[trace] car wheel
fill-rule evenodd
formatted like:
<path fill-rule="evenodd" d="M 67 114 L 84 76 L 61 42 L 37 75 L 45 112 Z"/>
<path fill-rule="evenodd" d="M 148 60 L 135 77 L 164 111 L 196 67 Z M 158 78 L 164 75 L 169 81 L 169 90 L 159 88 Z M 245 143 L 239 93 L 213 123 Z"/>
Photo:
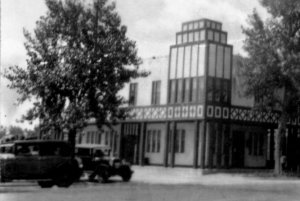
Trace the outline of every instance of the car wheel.
<path fill-rule="evenodd" d="M 56 172 L 53 179 L 55 184 L 59 187 L 69 187 L 77 178 L 78 180 L 78 172 L 79 168 L 77 163 L 72 163 L 74 164 L 66 164 L 56 169 L 58 170 L 54 172 Z"/>
<path fill-rule="evenodd" d="M 54 184 L 54 182 L 52 181 L 38 181 L 38 185 L 42 188 L 51 188 Z"/>
<path fill-rule="evenodd" d="M 121 176 L 123 181 L 126 182 L 130 181 L 132 175 L 132 171 L 131 171 L 130 167 L 126 166 L 122 166 L 120 170 L 120 176 Z"/>
<path fill-rule="evenodd" d="M 64 187 L 66 188 L 70 186 L 74 181 L 75 180 L 71 177 L 70 173 L 66 172 L 62 172 L 64 173 L 59 173 L 54 180 L 56 185 L 59 187 Z"/>
<path fill-rule="evenodd" d="M 110 175 L 109 174 L 108 168 L 106 167 L 102 167 L 98 169 L 97 172 L 95 179 L 95 181 L 96 181 L 100 183 L 107 183 Z"/>

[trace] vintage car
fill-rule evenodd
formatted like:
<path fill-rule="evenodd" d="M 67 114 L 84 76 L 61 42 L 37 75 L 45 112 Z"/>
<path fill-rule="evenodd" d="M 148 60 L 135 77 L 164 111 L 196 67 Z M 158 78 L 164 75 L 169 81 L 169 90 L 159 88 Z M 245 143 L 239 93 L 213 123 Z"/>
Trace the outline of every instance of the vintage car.
<path fill-rule="evenodd" d="M 109 177 L 117 175 L 121 177 L 123 181 L 128 182 L 131 178 L 133 171 L 132 171 L 129 163 L 124 160 L 120 160 L 120 159 L 112 156 L 110 147 L 103 145 L 95 145 L 87 144 L 89 145 L 79 144 L 81 145 L 76 145 L 75 152 L 76 157 L 80 159 L 83 166 L 83 172 L 89 173 L 89 180 L 92 181 L 100 182 L 104 183 L 108 181 Z"/>
<path fill-rule="evenodd" d="M 10 147 L 10 157 L 0 157 L 0 172 L 1 182 L 5 182 L 15 180 L 37 180 L 39 185 L 42 187 L 51 187 L 54 185 L 61 187 L 68 187 L 79 178 L 81 174 L 78 161 L 75 160 L 71 152 L 71 146 L 66 141 L 26 140 L 21 141 L 15 141 Z M 0 156 L 4 154 L 1 153 Z"/>

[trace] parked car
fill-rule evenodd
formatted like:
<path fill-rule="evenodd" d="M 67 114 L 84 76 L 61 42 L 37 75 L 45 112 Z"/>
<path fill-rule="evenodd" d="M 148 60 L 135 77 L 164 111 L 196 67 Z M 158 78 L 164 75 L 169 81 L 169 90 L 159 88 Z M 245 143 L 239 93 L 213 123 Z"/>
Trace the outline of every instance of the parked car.
<path fill-rule="evenodd" d="M 61 187 L 69 187 L 73 182 L 79 178 L 81 174 L 78 161 L 75 160 L 71 153 L 71 148 L 70 144 L 64 141 L 29 140 L 27 141 L 15 141 L 11 146 L 11 157 L 0 157 L 0 172 L 1 182 L 5 182 L 15 180 L 37 180 L 39 185 L 42 187 L 51 187 L 54 185 Z"/>
<path fill-rule="evenodd" d="M 108 181 L 109 177 L 117 175 L 121 177 L 123 181 L 128 182 L 131 178 L 133 171 L 132 171 L 129 163 L 116 157 L 111 156 L 111 151 L 110 147 L 102 145 L 81 145 L 76 145 L 75 151 L 75 155 L 80 159 L 83 166 L 83 171 L 89 173 L 89 181 L 96 181 L 104 183 Z"/>

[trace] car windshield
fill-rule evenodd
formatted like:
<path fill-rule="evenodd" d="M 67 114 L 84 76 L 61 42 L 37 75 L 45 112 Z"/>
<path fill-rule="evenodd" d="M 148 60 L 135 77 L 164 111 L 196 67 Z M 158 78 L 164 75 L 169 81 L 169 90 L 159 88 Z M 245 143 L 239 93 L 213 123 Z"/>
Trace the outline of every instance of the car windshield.
<path fill-rule="evenodd" d="M 0 153 L 13 153 L 13 145 L 0 145 Z"/>
<path fill-rule="evenodd" d="M 27 143 L 21 143 L 16 145 L 16 155 L 19 156 L 38 156 L 36 155 L 43 156 L 69 156 L 71 155 L 71 151 L 69 147 L 67 144 L 59 143 Z"/>

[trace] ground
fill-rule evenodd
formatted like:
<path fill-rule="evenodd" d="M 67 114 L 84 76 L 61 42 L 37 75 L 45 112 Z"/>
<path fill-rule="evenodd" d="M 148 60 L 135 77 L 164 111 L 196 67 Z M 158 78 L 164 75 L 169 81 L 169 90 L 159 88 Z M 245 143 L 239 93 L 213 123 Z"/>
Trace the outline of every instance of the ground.
<path fill-rule="evenodd" d="M 116 200 L 121 201 L 158 201 L 167 200 L 207 201 L 211 200 L 218 201 L 257 201 L 276 200 L 280 201 L 284 200 L 293 201 L 300 200 L 300 180 L 297 178 L 284 178 L 262 177 L 249 176 L 249 174 L 223 173 L 215 173 L 205 174 L 198 170 L 181 168 L 173 169 L 168 169 L 157 167 L 133 167 L 135 172 L 131 182 L 125 183 L 117 177 L 112 178 L 111 182 L 106 184 L 91 183 L 84 180 L 73 185 L 69 188 L 61 188 L 53 187 L 49 189 L 42 189 L 33 182 L 28 182 L 24 181 L 2 184 L 0 184 L 0 201 L 62 201 L 89 201 L 91 200 L 112 201 Z"/>

